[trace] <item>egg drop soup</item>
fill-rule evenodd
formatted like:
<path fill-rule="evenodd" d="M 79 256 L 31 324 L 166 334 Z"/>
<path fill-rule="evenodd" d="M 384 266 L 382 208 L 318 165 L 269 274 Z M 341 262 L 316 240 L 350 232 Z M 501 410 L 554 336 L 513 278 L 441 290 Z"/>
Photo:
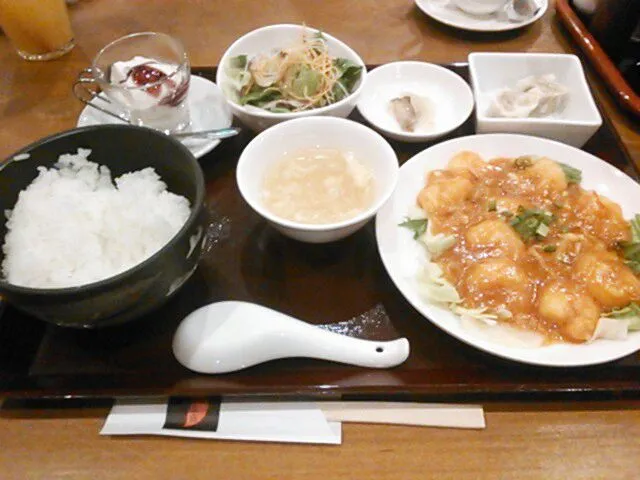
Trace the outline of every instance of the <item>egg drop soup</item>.
<path fill-rule="evenodd" d="M 375 186 L 372 174 L 351 152 L 344 152 L 334 149 L 311 148 L 290 153 L 276 163 L 266 173 L 263 185 L 263 201 L 265 206 L 271 213 L 288 220 L 309 224 L 324 224 L 340 222 L 353 218 L 371 206 L 375 195 Z"/>

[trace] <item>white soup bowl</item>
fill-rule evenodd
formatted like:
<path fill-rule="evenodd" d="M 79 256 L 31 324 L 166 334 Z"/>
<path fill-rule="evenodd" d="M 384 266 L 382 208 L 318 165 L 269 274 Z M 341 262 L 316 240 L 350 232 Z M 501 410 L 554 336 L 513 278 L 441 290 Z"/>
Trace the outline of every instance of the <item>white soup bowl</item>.
<path fill-rule="evenodd" d="M 386 140 L 370 128 L 350 120 L 332 117 L 305 117 L 281 123 L 257 135 L 247 146 L 242 153 L 236 169 L 236 177 L 239 191 L 246 202 L 275 228 L 288 237 L 308 243 L 325 243 L 341 239 L 355 232 L 366 224 L 390 197 L 395 187 L 399 169 L 397 156 Z M 289 154 L 310 148 L 327 149 L 335 149 L 345 152 L 351 152 L 358 161 L 372 173 L 375 188 L 374 199 L 370 206 L 356 216 L 340 222 L 321 224 L 308 224 L 288 220 L 270 212 L 264 204 L 263 189 L 265 174 L 278 162 Z"/>

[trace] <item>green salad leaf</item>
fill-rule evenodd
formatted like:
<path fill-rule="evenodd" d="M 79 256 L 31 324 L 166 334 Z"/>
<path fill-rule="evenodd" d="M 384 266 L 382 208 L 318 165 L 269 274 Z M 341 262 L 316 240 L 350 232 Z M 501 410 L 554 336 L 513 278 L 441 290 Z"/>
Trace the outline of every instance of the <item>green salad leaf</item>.
<path fill-rule="evenodd" d="M 245 55 L 240 55 L 229 59 L 224 67 L 229 81 L 227 87 L 225 84 L 225 93 L 232 98 L 239 102 L 240 98 L 239 92 L 243 91 L 248 86 L 251 81 L 251 75 L 248 71 L 248 57 Z"/>
<path fill-rule="evenodd" d="M 228 59 L 223 67 L 228 80 L 222 85 L 226 95 L 241 105 L 251 105 L 274 113 L 294 112 L 323 107 L 338 102 L 353 92 L 356 85 L 361 78 L 363 67 L 347 59 L 330 57 L 325 37 L 318 31 L 305 33 L 300 41 L 269 55 L 260 55 L 253 58 L 246 55 L 239 55 Z M 332 63 L 335 68 L 331 69 L 326 68 Z"/>
<path fill-rule="evenodd" d="M 315 95 L 319 90 L 321 83 L 321 75 L 306 65 L 296 65 L 288 70 L 287 77 L 284 81 L 290 86 L 292 93 L 299 97 L 307 97 Z"/>
<path fill-rule="evenodd" d="M 339 73 L 337 81 L 333 88 L 333 94 L 336 100 L 337 101 L 341 100 L 352 92 L 356 83 L 360 79 L 362 71 L 362 67 L 347 59 L 341 58 L 334 59 L 334 64 Z"/>
<path fill-rule="evenodd" d="M 241 97 L 239 101 L 241 105 L 252 104 L 250 105 L 261 106 L 267 103 L 278 99 L 282 97 L 281 93 L 278 89 L 269 87 L 265 88 L 258 87 L 251 90 L 245 95 Z"/>
<path fill-rule="evenodd" d="M 248 64 L 248 56 L 246 55 L 239 55 L 235 57 L 231 57 L 228 61 L 228 68 L 245 70 L 247 68 Z"/>

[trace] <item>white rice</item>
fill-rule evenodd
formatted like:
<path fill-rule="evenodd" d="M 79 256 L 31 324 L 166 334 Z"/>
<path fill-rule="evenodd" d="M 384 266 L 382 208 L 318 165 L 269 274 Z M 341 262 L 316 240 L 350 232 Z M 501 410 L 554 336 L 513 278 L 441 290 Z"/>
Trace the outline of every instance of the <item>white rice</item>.
<path fill-rule="evenodd" d="M 77 154 L 63 154 L 54 168 L 38 167 L 38 177 L 21 193 L 13 210 L 4 212 L 7 217 L 7 231 L 3 248 L 2 276 L 11 284 L 37 288 L 61 288 L 83 285 L 116 275 L 142 262 L 163 247 L 183 226 L 191 213 L 188 199 L 170 192 L 152 167 L 120 176 L 113 182 L 108 168 L 87 160 L 91 150 L 79 149 Z"/>

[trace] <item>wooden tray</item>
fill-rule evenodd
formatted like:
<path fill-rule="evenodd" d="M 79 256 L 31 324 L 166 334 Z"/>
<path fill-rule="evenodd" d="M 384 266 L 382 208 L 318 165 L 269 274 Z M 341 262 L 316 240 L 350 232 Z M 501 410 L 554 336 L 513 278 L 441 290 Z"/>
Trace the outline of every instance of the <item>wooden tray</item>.
<path fill-rule="evenodd" d="M 589 59 L 592 65 L 604 80 L 608 88 L 617 101 L 625 110 L 640 118 L 640 96 L 635 92 L 598 42 L 581 20 L 571 5 L 569 0 L 556 0 L 556 11 L 561 21 L 565 26 L 574 40 Z"/>
<path fill-rule="evenodd" d="M 151 395 L 308 395 L 326 398 L 338 395 L 399 397 L 406 395 L 425 399 L 465 401 L 569 397 L 576 398 L 640 397 L 640 356 L 636 354 L 609 365 L 576 369 L 544 369 L 512 363 L 489 356 L 448 336 L 415 311 L 404 299 L 387 276 L 378 255 L 372 223 L 352 237 L 331 245 L 308 245 L 289 240 L 274 231 L 243 202 L 235 185 L 235 166 L 240 153 L 252 136 L 247 133 L 222 144 L 200 160 L 207 180 L 208 199 L 212 213 L 212 245 L 193 277 L 169 303 L 148 317 L 121 327 L 95 331 L 78 331 L 46 325 L 7 306 L 0 320 L 0 396 L 29 398 L 142 396 Z M 371 370 L 311 360 L 293 359 L 277 361 L 240 372 L 218 376 L 197 375 L 180 366 L 173 358 L 170 347 L 173 332 L 182 318 L 197 307 L 223 299 L 247 300 L 263 304 L 316 324 L 330 324 L 330 328 L 364 338 L 383 340 L 404 336 L 411 340 L 412 353 L 406 364 L 391 370 Z M 602 127 L 584 148 L 638 178 L 628 155 L 606 116 Z M 411 145 L 391 142 L 402 162 L 429 145 Z M 449 137 L 473 133 L 472 118 Z M 214 79 L 214 68 L 194 68 L 194 73 Z M 449 66 L 468 81 L 467 65 Z M 356 113 L 351 118 L 363 121 Z"/>

